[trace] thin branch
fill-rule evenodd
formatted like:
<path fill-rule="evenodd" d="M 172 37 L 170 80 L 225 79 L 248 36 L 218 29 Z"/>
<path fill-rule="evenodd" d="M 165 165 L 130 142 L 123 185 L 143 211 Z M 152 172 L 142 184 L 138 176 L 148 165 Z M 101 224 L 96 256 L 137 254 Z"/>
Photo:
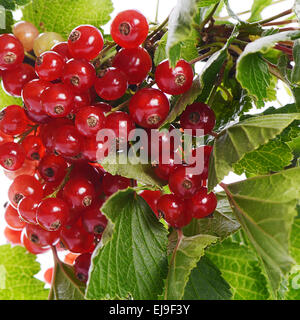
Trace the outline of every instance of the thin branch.
<path fill-rule="evenodd" d="M 262 25 L 277 19 L 283 17 L 292 13 L 293 13 L 293 9 L 288 9 L 290 10 L 287 10 L 283 12 L 271 17 L 257 22 L 258 24 Z"/>

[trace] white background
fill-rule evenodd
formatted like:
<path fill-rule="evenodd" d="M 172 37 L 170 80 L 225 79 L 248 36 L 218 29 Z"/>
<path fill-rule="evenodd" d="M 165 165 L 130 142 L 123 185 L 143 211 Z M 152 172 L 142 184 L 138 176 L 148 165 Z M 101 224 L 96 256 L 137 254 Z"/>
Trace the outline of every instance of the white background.
<path fill-rule="evenodd" d="M 112 19 L 119 12 L 128 9 L 138 9 L 147 17 L 149 21 L 155 21 L 157 0 L 117 0 L 113 1 L 115 10 L 112 15 Z M 3 217 L 4 210 L 2 205 L 7 201 L 7 191 L 11 182 L 11 181 L 6 178 L 0 168 L 0 208 L 2 208 L 0 212 L 0 245 L 6 243 L 6 239 L 3 235 L 3 231 L 5 227 L 5 222 Z M 266 18 L 291 8 L 293 4 L 294 0 L 287 0 L 272 6 L 262 12 L 262 17 Z M 176 0 L 159 0 L 158 22 L 162 22 L 166 18 L 176 3 Z M 277 98 L 279 102 L 268 103 L 267 107 L 271 105 L 277 107 L 284 105 L 292 101 L 291 97 L 284 88 L 282 84 L 280 84 L 278 90 Z M 231 7 L 235 13 L 243 12 L 251 8 L 253 1 L 251 0 L 231 0 L 230 3 Z M 52 258 L 50 254 L 51 253 L 38 256 L 38 261 L 40 261 L 42 265 L 42 271 L 37 276 L 38 278 L 43 279 L 43 273 L 48 267 L 52 266 Z M 230 175 L 223 180 L 226 182 L 231 182 L 239 180 L 244 178 L 231 173 Z M 223 9 L 220 16 L 228 16 L 227 12 Z M 203 64 L 199 63 L 197 65 L 197 71 L 201 70 Z M 245 20 L 250 16 L 249 13 L 240 17 Z M 104 28 L 108 34 L 109 31 L 110 22 Z M 251 113 L 258 112 L 254 108 Z"/>

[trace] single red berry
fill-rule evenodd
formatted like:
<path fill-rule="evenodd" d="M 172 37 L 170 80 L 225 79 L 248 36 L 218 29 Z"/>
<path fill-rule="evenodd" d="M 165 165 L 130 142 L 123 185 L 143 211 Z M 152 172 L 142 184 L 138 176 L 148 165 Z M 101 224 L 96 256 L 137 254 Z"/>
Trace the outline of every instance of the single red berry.
<path fill-rule="evenodd" d="M 69 219 L 69 209 L 67 203 L 61 199 L 57 198 L 47 198 L 42 200 L 37 208 L 36 217 L 38 224 L 44 229 L 50 231 L 56 231 L 66 224 Z"/>
<path fill-rule="evenodd" d="M 157 204 L 158 200 L 162 195 L 161 191 L 157 191 L 145 190 L 139 194 L 148 204 L 157 217 L 158 217 Z"/>
<path fill-rule="evenodd" d="M 137 47 L 142 43 L 143 43 L 147 36 L 148 35 L 149 27 L 147 20 L 143 14 L 136 10 L 126 10 L 117 14 L 117 15 L 112 22 L 111 26 L 111 30 L 110 32 L 113 39 L 117 44 L 124 48 L 133 48 Z"/>
<path fill-rule="evenodd" d="M 65 117 L 71 112 L 73 105 L 74 98 L 74 94 L 70 87 L 66 85 L 61 83 L 56 83 L 45 89 L 41 95 L 41 101 L 44 112 L 50 116 L 55 118 L 60 117 Z"/>
<path fill-rule="evenodd" d="M 38 170 L 40 174 L 43 179 L 49 182 L 59 182 L 65 177 L 67 168 L 68 168 L 68 164 L 66 160 L 61 156 L 51 155 L 45 155 L 39 163 Z"/>
<path fill-rule="evenodd" d="M 191 214 L 185 210 L 185 206 L 184 201 L 180 198 L 173 194 L 165 194 L 158 200 L 157 205 L 157 209 L 159 216 L 165 219 L 167 223 L 173 227 L 178 228 L 184 227 L 185 225 L 189 224 L 192 218 Z"/>
<path fill-rule="evenodd" d="M 119 190 L 125 189 L 131 186 L 131 180 L 125 177 L 123 177 L 119 175 L 112 175 L 108 173 L 106 173 L 103 178 L 102 184 L 103 190 L 106 196 L 110 196 Z"/>
<path fill-rule="evenodd" d="M 203 103 L 196 102 L 191 105 L 187 106 L 186 110 L 182 114 L 180 118 L 180 124 L 182 129 L 191 129 L 193 136 L 205 135 L 210 133 L 213 129 L 215 125 L 216 118 L 213 110 L 207 105 Z M 199 130 L 203 130 L 203 133 L 197 133 L 197 129 Z"/>
<path fill-rule="evenodd" d="M 200 189 L 202 180 L 201 181 L 201 176 L 198 174 L 192 174 L 188 172 L 191 168 L 184 166 L 180 166 L 171 173 L 169 177 L 169 186 L 171 191 L 178 196 L 185 199 L 192 197 L 196 192 Z"/>
<path fill-rule="evenodd" d="M 0 69 L 5 70 L 9 70 L 13 69 L 23 62 L 24 56 L 24 48 L 22 44 L 14 35 L 10 34 L 1 34 L 0 37 L 0 49 L 1 47 L 0 56 Z"/>
<path fill-rule="evenodd" d="M 15 179 L 9 188 L 8 193 L 9 200 L 11 205 L 15 208 L 17 208 L 18 204 L 21 200 L 22 198 L 30 196 L 33 196 L 37 198 L 42 198 L 43 196 L 43 191 L 42 186 L 33 176 L 27 175 L 21 175 L 15 178 Z"/>
<path fill-rule="evenodd" d="M 194 218 L 200 219 L 205 217 L 208 216 L 214 212 L 217 206 L 217 199 L 216 195 L 212 192 L 211 193 L 207 193 L 207 188 L 203 187 L 190 199 L 189 200 L 188 207 L 192 214 Z"/>
<path fill-rule="evenodd" d="M 203 169 L 201 173 L 199 172 L 200 175 L 202 180 L 207 180 L 208 178 L 209 164 L 210 157 L 212 150 L 212 146 L 204 145 L 206 146 L 201 146 L 196 149 L 193 149 L 190 155 L 187 160 L 188 164 L 193 167 L 197 166 L 197 163 L 202 162 L 203 166 Z"/>
<path fill-rule="evenodd" d="M 161 91 L 157 89 L 151 88 L 143 88 L 135 93 L 135 94 L 131 99 L 129 105 L 129 112 L 134 122 L 144 128 L 158 128 L 166 118 L 168 114 L 170 106 L 168 99 L 165 94 Z"/>
<path fill-rule="evenodd" d="M 114 58 L 112 66 L 121 70 L 126 74 L 129 84 L 138 84 L 142 82 L 146 77 L 150 71 L 152 67 L 152 60 L 146 49 L 140 47 L 129 49 L 122 49 L 118 52 Z"/>
<path fill-rule="evenodd" d="M 40 227 L 39 225 L 27 224 L 25 228 L 25 232 L 28 239 L 37 246 L 44 248 L 47 247 L 55 245 L 58 243 L 60 234 L 59 231 L 48 231 Z"/>
<path fill-rule="evenodd" d="M 74 92 L 80 93 L 86 91 L 94 85 L 96 78 L 96 72 L 94 67 L 91 63 L 84 59 L 71 59 L 66 63 L 62 77 L 62 81 L 66 84 L 71 86 Z"/>
<path fill-rule="evenodd" d="M 41 80 L 48 81 L 53 81 L 61 78 L 64 68 L 65 63 L 63 58 L 61 55 L 54 51 L 47 51 L 43 53 L 36 59 L 35 68 L 36 74 L 38 75 Z"/>
<path fill-rule="evenodd" d="M 71 54 L 73 58 L 83 58 L 88 60 L 92 60 L 98 56 L 101 51 L 103 47 L 103 38 L 102 34 L 99 29 L 91 25 L 80 25 L 71 31 L 68 41 L 68 47 Z"/>
<path fill-rule="evenodd" d="M 87 137 L 97 136 L 96 135 L 99 130 L 103 128 L 105 123 L 105 118 L 104 114 L 101 110 L 96 107 L 92 106 L 87 106 L 82 108 L 77 112 L 75 120 L 75 126 L 79 133 Z"/>
<path fill-rule="evenodd" d="M 42 254 L 48 251 L 50 249 L 49 245 L 48 247 L 43 247 L 43 248 L 35 244 L 30 240 L 28 238 L 25 231 L 25 227 L 23 231 L 22 230 L 21 239 L 22 243 L 27 250 L 29 252 L 36 255 L 38 254 Z"/>
<path fill-rule="evenodd" d="M 10 228 L 14 230 L 21 230 L 25 227 L 26 223 L 20 219 L 20 217 L 17 210 L 13 207 L 11 205 L 7 204 L 4 214 L 4 218 L 6 222 L 9 227 Z"/>
<path fill-rule="evenodd" d="M 8 135 L 18 135 L 24 132 L 28 124 L 28 120 L 25 113 L 24 109 L 20 106 L 16 105 L 10 105 L 3 109 L 0 113 L 0 130 L 4 133 Z"/>
<path fill-rule="evenodd" d="M 83 253 L 76 257 L 76 258 L 74 262 L 74 269 L 76 277 L 82 282 L 86 283 L 88 279 L 88 274 L 91 262 L 91 253 Z"/>
<path fill-rule="evenodd" d="M 27 223 L 32 224 L 37 224 L 36 216 L 36 212 L 39 204 L 41 200 L 41 198 L 40 198 L 29 196 L 22 198 L 20 202 L 18 204 L 18 212 L 21 219 Z"/>
<path fill-rule="evenodd" d="M 34 68 L 31 65 L 23 63 L 19 65 L 14 69 L 5 71 L 2 76 L 2 84 L 4 89 L 8 94 L 12 96 L 19 97 L 21 96 L 22 90 L 25 84 L 37 77 L 36 76 Z"/>
<path fill-rule="evenodd" d="M 1 145 L 0 146 L 0 165 L 5 169 L 11 171 L 15 171 L 21 168 L 24 162 L 25 158 L 25 152 L 23 148 L 20 144 L 13 142 L 8 142 Z"/>
<path fill-rule="evenodd" d="M 25 110 L 26 115 L 28 119 L 32 122 L 36 124 L 44 124 L 49 122 L 52 118 L 45 114 L 43 114 L 39 115 L 29 111 Z"/>
<path fill-rule="evenodd" d="M 127 89 L 128 85 L 127 77 L 126 76 L 124 72 L 119 69 L 111 67 L 105 70 L 105 74 L 101 77 L 96 79 L 94 87 L 97 93 L 102 99 L 107 100 L 116 100 L 122 97 L 125 93 Z"/>
<path fill-rule="evenodd" d="M 70 59 L 72 58 L 70 51 L 69 53 L 68 43 L 66 42 L 58 42 L 60 43 L 56 43 L 51 49 L 51 51 L 54 51 L 61 55 L 62 59 L 63 57 L 64 62 L 66 62 Z"/>
<path fill-rule="evenodd" d="M 47 284 L 51 284 L 53 275 L 53 267 L 49 268 L 44 272 L 44 279 Z"/>
<path fill-rule="evenodd" d="M 14 245 L 21 245 L 22 242 L 21 241 L 22 230 L 15 230 L 8 228 L 10 227 L 5 227 L 4 231 L 4 235 L 7 241 Z"/>
<path fill-rule="evenodd" d="M 87 232 L 97 234 L 102 234 L 107 224 L 107 220 L 100 210 L 104 202 L 104 201 L 99 199 L 94 203 L 95 204 L 83 212 L 82 218 L 82 222 L 83 226 Z"/>
<path fill-rule="evenodd" d="M 45 148 L 43 145 L 41 138 L 38 136 L 29 135 L 23 140 L 21 145 L 23 146 L 26 156 L 27 159 L 32 160 L 38 160 L 42 159 L 45 153 Z"/>
<path fill-rule="evenodd" d="M 160 90 L 161 90 L 165 93 L 172 95 L 178 95 L 184 93 L 189 90 L 192 84 L 193 80 L 193 76 L 194 76 L 192 68 L 189 63 L 182 59 L 180 59 L 176 64 L 176 66 L 172 69 L 169 64 L 169 61 L 167 60 L 162 61 L 157 67 L 155 73 L 155 79 L 158 86 Z"/>

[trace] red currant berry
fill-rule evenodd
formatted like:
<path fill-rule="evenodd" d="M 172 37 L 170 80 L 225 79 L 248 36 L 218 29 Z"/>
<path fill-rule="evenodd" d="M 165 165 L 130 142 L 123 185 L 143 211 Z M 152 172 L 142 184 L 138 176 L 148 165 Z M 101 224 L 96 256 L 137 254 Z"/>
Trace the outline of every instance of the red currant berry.
<path fill-rule="evenodd" d="M 33 48 L 34 40 L 38 37 L 39 33 L 38 29 L 32 24 L 30 22 L 24 21 L 20 21 L 13 25 L 12 29 L 13 33 L 20 41 L 23 45 L 24 46 L 24 50 L 28 52 L 32 50 Z"/>
<path fill-rule="evenodd" d="M 110 196 L 119 190 L 126 189 L 132 185 L 130 179 L 117 175 L 112 175 L 108 173 L 106 173 L 103 178 L 102 184 L 103 190 L 106 196 Z"/>
<path fill-rule="evenodd" d="M 71 54 L 73 58 L 83 58 L 88 60 L 92 60 L 98 56 L 101 51 L 103 47 L 103 38 L 102 34 L 99 29 L 91 25 L 81 25 L 72 30 L 69 36 L 68 43 L 68 47 Z"/>
<path fill-rule="evenodd" d="M 8 242 L 9 242 L 14 245 L 21 245 L 21 240 L 22 230 L 15 230 L 8 228 L 10 227 L 5 227 L 4 231 L 4 235 Z"/>
<path fill-rule="evenodd" d="M 198 102 L 188 106 L 182 114 L 180 118 L 180 124 L 182 129 L 192 129 L 192 135 L 195 136 L 199 135 L 196 130 L 199 129 L 203 130 L 204 135 L 208 134 L 214 129 L 216 119 L 213 110 L 205 104 Z"/>
<path fill-rule="evenodd" d="M 44 279 L 47 284 L 51 285 L 53 274 L 53 267 L 49 268 L 44 272 Z"/>
<path fill-rule="evenodd" d="M 74 92 L 80 93 L 86 91 L 94 85 L 96 78 L 96 72 L 94 67 L 91 63 L 84 59 L 71 59 L 66 63 L 62 78 L 62 81 L 66 84 L 71 86 Z"/>
<path fill-rule="evenodd" d="M 187 172 L 192 168 L 181 166 L 175 170 L 170 174 L 169 179 L 169 186 L 171 191 L 178 196 L 185 199 L 192 197 L 196 192 L 200 189 L 202 180 L 200 175 L 192 174 Z"/>
<path fill-rule="evenodd" d="M 216 195 L 212 192 L 208 194 L 207 192 L 207 188 L 203 187 L 189 200 L 188 206 L 192 213 L 193 217 L 200 219 L 205 217 L 213 213 L 215 210 L 217 206 L 217 199 Z"/>
<path fill-rule="evenodd" d="M 54 118 L 67 116 L 70 112 L 72 110 L 74 98 L 74 94 L 70 87 L 66 85 L 61 83 L 57 83 L 52 85 L 44 90 L 41 96 L 41 100 L 43 109 L 45 113 Z"/>
<path fill-rule="evenodd" d="M 84 158 L 89 161 L 93 162 L 100 161 L 106 157 L 108 156 L 109 150 L 105 148 L 105 143 L 102 141 L 97 141 L 96 137 L 89 137 L 91 138 L 86 138 L 84 141 L 82 153 Z"/>
<path fill-rule="evenodd" d="M 47 198 L 42 200 L 37 208 L 36 217 L 38 224 L 44 229 L 50 231 L 54 231 L 58 230 L 68 222 L 69 218 L 69 210 L 68 206 L 64 200 L 57 198 Z"/>
<path fill-rule="evenodd" d="M 25 232 L 28 239 L 37 246 L 44 248 L 46 247 L 53 246 L 57 244 L 59 240 L 59 231 L 48 231 L 40 227 L 39 225 L 27 224 L 25 228 Z"/>
<path fill-rule="evenodd" d="M 20 217 L 17 210 L 10 205 L 8 204 L 5 209 L 4 218 L 6 222 L 9 227 L 10 228 L 14 230 L 21 230 L 25 227 L 26 223 L 20 219 Z"/>
<path fill-rule="evenodd" d="M 21 219 L 27 223 L 32 224 L 37 224 L 36 216 L 36 212 L 39 204 L 41 200 L 41 198 L 31 197 L 33 196 L 29 196 L 22 198 L 20 202 L 18 204 L 18 212 Z"/>
<path fill-rule="evenodd" d="M 140 195 L 148 204 L 157 217 L 158 217 L 157 204 L 158 200 L 162 195 L 160 191 L 157 191 L 145 190 L 141 192 Z"/>
<path fill-rule="evenodd" d="M 76 114 L 75 123 L 76 128 L 80 134 L 85 135 L 83 136 L 89 137 L 96 136 L 99 130 L 103 128 L 104 127 L 105 119 L 104 113 L 99 109 L 97 107 L 91 106 L 87 106 L 81 109 L 80 109 L 78 113 Z"/>
<path fill-rule="evenodd" d="M 167 223 L 173 227 L 178 228 L 184 227 L 185 225 L 189 224 L 192 218 L 192 217 L 189 212 L 186 211 L 184 201 L 180 198 L 173 194 L 165 194 L 158 200 L 157 205 L 157 210 L 159 214 L 159 217 L 161 217 L 165 219 Z"/>
<path fill-rule="evenodd" d="M 0 131 L 0 145 L 4 144 L 8 142 L 13 142 L 14 140 L 13 136 L 7 135 Z"/>
<path fill-rule="evenodd" d="M 84 92 L 82 93 L 75 93 L 74 101 L 73 104 L 73 108 L 71 112 L 72 114 L 76 114 L 82 107 L 89 106 L 91 105 L 91 100 L 92 102 L 91 96 L 89 92 Z"/>
<path fill-rule="evenodd" d="M 21 167 L 18 169 L 14 171 L 12 171 L 4 170 L 4 173 L 7 178 L 11 180 L 13 180 L 20 175 L 26 174 L 27 175 L 34 175 L 36 171 L 36 161 L 27 160 L 25 157 L 25 160 Z"/>
<path fill-rule="evenodd" d="M 100 78 L 96 79 L 94 87 L 97 93 L 102 99 L 107 100 L 116 100 L 122 97 L 125 93 L 127 89 L 128 85 L 127 78 L 124 72 L 119 69 L 111 67 L 105 70 L 105 74 Z"/>
<path fill-rule="evenodd" d="M 42 198 L 43 196 L 43 191 L 42 186 L 33 176 L 27 175 L 21 175 L 17 177 L 16 177 L 12 184 L 11 185 L 8 191 L 8 195 L 10 203 L 14 208 L 17 208 L 19 202 L 25 197 L 32 196 L 38 198 Z"/>
<path fill-rule="evenodd" d="M 22 98 L 24 102 L 25 106 L 28 111 L 33 113 L 37 115 L 45 115 L 45 114 L 42 108 L 41 100 L 41 96 L 44 90 L 52 84 L 38 79 L 34 79 L 25 84 L 22 91 Z"/>
<path fill-rule="evenodd" d="M 33 67 L 28 64 L 21 63 L 23 64 L 18 65 L 15 69 L 9 70 L 3 73 L 2 78 L 2 84 L 4 89 L 9 95 L 19 97 L 21 96 L 22 90 L 25 84 L 32 80 L 36 77 L 35 72 Z"/>
<path fill-rule="evenodd" d="M 146 77 L 150 71 L 152 67 L 152 60 L 150 56 L 147 51 L 141 47 L 129 49 L 121 49 L 116 55 L 113 61 L 113 67 L 117 68 L 121 70 L 126 74 L 129 84 L 138 84 L 142 82 Z"/>
<path fill-rule="evenodd" d="M 72 58 L 72 57 L 69 51 L 68 44 L 67 42 L 58 42 L 60 43 L 56 43 L 51 49 L 51 51 L 54 51 L 58 53 L 64 60 L 64 62 L 66 62 L 70 59 Z"/>
<path fill-rule="evenodd" d="M 26 156 L 27 159 L 32 160 L 39 160 L 43 158 L 45 151 L 41 138 L 39 136 L 35 136 L 31 135 L 32 136 L 28 136 L 23 140 L 21 145 L 23 146 Z"/>
<path fill-rule="evenodd" d="M 172 173 L 179 167 L 179 166 L 180 165 L 175 163 L 175 159 L 172 157 L 170 157 L 167 163 L 163 163 L 161 162 L 156 165 L 154 169 L 155 174 L 161 179 L 167 181 L 168 181 L 171 174 Z"/>
<path fill-rule="evenodd" d="M 178 95 L 184 93 L 189 90 L 192 84 L 193 80 L 193 71 L 189 63 L 182 59 L 177 62 L 177 63 L 174 69 L 171 68 L 168 60 L 162 61 L 157 67 L 155 73 L 155 79 L 159 89 L 168 94 L 173 95 Z"/>
<path fill-rule="evenodd" d="M 143 14 L 136 10 L 126 10 L 121 12 L 116 16 L 112 22 L 111 27 L 111 35 L 114 41 L 119 45 L 124 48 L 133 48 L 137 47 L 142 43 L 143 43 L 147 36 L 149 30 L 149 26 L 147 20 Z"/>
<path fill-rule="evenodd" d="M 45 155 L 39 163 L 38 170 L 41 176 L 45 181 L 52 182 L 59 182 L 65 177 L 67 168 L 68 168 L 68 165 L 66 161 L 62 156 L 50 155 Z"/>
<path fill-rule="evenodd" d="M 129 112 L 134 122 L 144 128 L 158 128 L 166 118 L 168 114 L 170 106 L 168 99 L 164 93 L 157 89 L 151 88 L 143 88 L 135 93 L 135 94 L 131 99 L 129 105 Z"/>
<path fill-rule="evenodd" d="M 106 113 L 110 111 L 111 111 L 112 107 L 107 103 L 101 102 L 97 102 L 99 103 L 95 103 L 92 105 L 96 107 L 104 113 Z"/>
<path fill-rule="evenodd" d="M 29 240 L 26 234 L 25 229 L 22 231 L 21 238 L 22 243 L 27 250 L 29 252 L 36 255 L 38 254 L 42 254 L 46 252 L 51 248 L 49 247 L 45 247 L 43 248 L 35 244 Z"/>
<path fill-rule="evenodd" d="M 102 234 L 107 225 L 107 221 L 106 217 L 102 214 L 100 210 L 104 202 L 103 200 L 97 200 L 93 206 L 83 212 L 82 218 L 82 222 L 83 226 L 87 232 L 97 234 Z"/>
<path fill-rule="evenodd" d="M 61 78 L 65 64 L 62 56 L 56 52 L 54 51 L 47 51 L 43 53 L 36 59 L 35 68 L 36 74 L 38 75 L 41 80 L 48 81 L 52 81 Z"/>
<path fill-rule="evenodd" d="M 88 274 L 91 262 L 91 253 L 83 253 L 76 257 L 74 264 L 74 268 L 76 277 L 82 282 L 86 283 L 88 279 Z"/>
<path fill-rule="evenodd" d="M 193 167 L 196 166 L 198 161 L 202 161 L 203 163 L 203 170 L 201 173 L 201 179 L 204 180 L 208 180 L 209 162 L 211 153 L 213 148 L 211 147 L 213 146 L 204 145 L 206 146 L 202 146 L 196 149 L 193 149 L 191 154 L 190 157 L 188 157 L 187 162 L 189 165 Z M 189 158 L 191 157 L 193 157 L 193 159 Z"/>
<path fill-rule="evenodd" d="M 0 113 L 0 130 L 4 133 L 8 135 L 18 135 L 24 132 L 28 124 L 28 120 L 26 116 L 25 112 L 23 108 L 17 105 L 10 105 L 3 109 Z"/>
<path fill-rule="evenodd" d="M 0 55 L 0 69 L 6 70 L 10 70 L 15 68 L 17 66 L 23 62 L 24 56 L 24 48 L 22 44 L 14 35 L 10 34 L 1 34 L 0 37 L 0 46 L 1 50 Z"/>
<path fill-rule="evenodd" d="M 25 158 L 25 153 L 23 148 L 20 144 L 13 142 L 7 142 L 7 143 L 0 145 L 0 165 L 5 169 L 11 171 L 15 171 L 21 168 L 24 162 Z"/>
<path fill-rule="evenodd" d="M 76 210 L 82 210 L 90 207 L 95 199 L 95 190 L 91 182 L 85 178 L 77 177 L 79 178 L 73 177 L 75 178 L 70 178 L 66 184 L 63 189 L 63 197 L 71 209 Z"/>

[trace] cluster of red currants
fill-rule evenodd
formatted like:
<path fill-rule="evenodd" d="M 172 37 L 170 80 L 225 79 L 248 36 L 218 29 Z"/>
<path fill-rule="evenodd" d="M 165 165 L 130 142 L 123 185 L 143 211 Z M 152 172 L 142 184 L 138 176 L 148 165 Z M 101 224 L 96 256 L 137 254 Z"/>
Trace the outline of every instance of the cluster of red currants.
<path fill-rule="evenodd" d="M 188 91 L 192 84 L 194 74 L 191 64 L 181 59 L 173 70 L 167 60 L 161 62 L 154 71 L 155 79 L 158 89 L 143 84 L 153 67 L 152 58 L 142 44 L 146 42 L 149 30 L 146 18 L 137 10 L 127 10 L 118 14 L 111 24 L 111 36 L 116 44 L 104 47 L 103 35 L 96 27 L 89 25 L 78 26 L 70 34 L 67 42 L 62 41 L 61 36 L 51 32 L 40 34 L 33 24 L 23 21 L 13 25 L 13 34 L 0 34 L 0 73 L 3 88 L 10 96 L 21 97 L 25 106 L 9 105 L 0 112 L 0 164 L 9 178 L 14 180 L 9 189 L 9 202 L 6 206 L 5 217 L 8 226 L 5 231 L 6 237 L 13 243 L 21 243 L 33 254 L 43 253 L 53 246 L 78 254 L 74 265 L 77 276 L 81 281 L 86 281 L 91 254 L 99 241 L 108 222 L 100 210 L 106 199 L 117 191 L 137 184 L 134 180 L 107 173 L 97 162 L 96 154 L 103 143 L 96 138 L 100 129 L 112 129 L 118 141 L 128 138 L 129 132 L 137 127 L 157 130 L 169 113 L 170 105 L 167 95 L 178 95 Z M 175 149 L 168 163 L 158 163 L 154 169 L 157 176 L 167 181 L 173 194 L 161 195 L 160 191 L 145 191 L 141 194 L 159 217 L 164 217 L 170 225 L 179 228 L 189 223 L 193 217 L 202 218 L 212 213 L 216 206 L 216 197 L 205 188 L 210 148 L 206 145 L 203 149 L 205 160 L 204 171 L 200 174 L 192 175 L 187 173 L 188 165 L 174 165 Z M 187 107 L 180 119 L 181 129 L 192 129 L 193 136 L 197 129 L 203 129 L 205 134 L 210 133 L 215 123 L 214 113 L 206 104 L 196 103 Z M 113 109 L 108 102 L 117 100 L 127 94 L 131 85 L 135 85 L 135 91 L 129 102 L 128 112 Z M 116 46 L 117 52 L 108 66 L 101 68 L 102 53 Z M 29 58 L 34 59 L 34 64 L 30 62 Z"/>

